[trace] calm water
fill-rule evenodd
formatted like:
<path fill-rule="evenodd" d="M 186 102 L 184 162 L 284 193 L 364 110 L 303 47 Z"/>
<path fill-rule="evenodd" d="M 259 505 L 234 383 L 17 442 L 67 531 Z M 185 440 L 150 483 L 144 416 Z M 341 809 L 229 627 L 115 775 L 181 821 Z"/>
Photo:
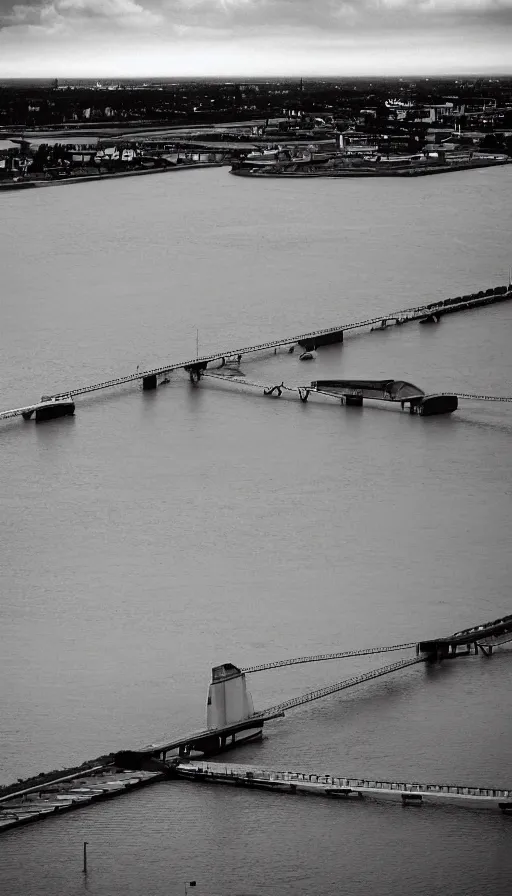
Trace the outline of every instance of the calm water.
<path fill-rule="evenodd" d="M 512 501 L 512 406 L 467 403 L 453 417 L 422 420 L 391 409 L 357 409 L 268 398 L 207 380 L 195 389 L 180 374 L 154 395 L 132 388 L 78 401 L 76 417 L 37 427 L 17 420 L 0 424 L 2 503 L 0 543 L 4 587 L 0 604 L 0 778 L 3 782 L 202 725 L 211 666 L 227 660 L 242 665 L 301 654 L 406 641 L 442 634 L 510 612 Z M 0 329 L 1 406 L 7 409 L 48 393 L 195 354 L 197 327 L 201 351 L 261 341 L 506 282 L 510 258 L 512 168 L 416 180 L 255 182 L 231 177 L 225 169 L 186 172 L 2 196 L 2 325 Z M 395 805 L 355 806 L 173 783 L 5 836 L 0 840 L 0 888 L 13 895 L 82 893 L 81 842 L 90 841 L 90 896 L 182 893 L 185 880 L 198 879 L 197 894 L 406 894 L 508 892 L 512 864 L 510 820 L 497 815 L 445 809 L 403 810 Z M 418 666 L 291 713 L 268 728 L 266 741 L 233 755 L 233 759 L 295 770 L 510 786 L 512 650 L 502 649 L 489 662 L 475 657 L 429 670 Z M 512 308 L 497 306 L 444 319 L 439 327 L 408 327 L 347 338 L 344 347 L 325 348 L 309 366 L 286 354 L 243 363 L 248 379 L 295 384 L 333 375 L 407 378 L 426 389 L 512 395 Z M 257 707 L 387 662 L 365 658 L 256 675 L 250 684 Z"/>

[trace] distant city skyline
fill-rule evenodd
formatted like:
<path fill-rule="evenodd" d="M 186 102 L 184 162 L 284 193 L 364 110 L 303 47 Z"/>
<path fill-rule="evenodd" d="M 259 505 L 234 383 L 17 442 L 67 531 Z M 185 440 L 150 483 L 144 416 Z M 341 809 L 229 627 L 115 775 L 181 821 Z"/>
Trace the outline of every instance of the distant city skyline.
<path fill-rule="evenodd" d="M 119 0 L 0 0 L 0 77 L 175 77 L 384 76 L 474 75 L 512 74 L 512 0 Z"/>

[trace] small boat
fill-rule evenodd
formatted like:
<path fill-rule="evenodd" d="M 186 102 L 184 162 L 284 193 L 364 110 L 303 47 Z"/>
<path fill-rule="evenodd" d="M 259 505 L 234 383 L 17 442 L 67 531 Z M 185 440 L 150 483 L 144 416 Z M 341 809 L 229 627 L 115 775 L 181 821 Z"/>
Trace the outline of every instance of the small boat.
<path fill-rule="evenodd" d="M 307 361 L 316 359 L 316 352 L 313 350 L 306 350 L 308 351 L 304 351 L 299 357 L 299 360 L 303 361 Z"/>

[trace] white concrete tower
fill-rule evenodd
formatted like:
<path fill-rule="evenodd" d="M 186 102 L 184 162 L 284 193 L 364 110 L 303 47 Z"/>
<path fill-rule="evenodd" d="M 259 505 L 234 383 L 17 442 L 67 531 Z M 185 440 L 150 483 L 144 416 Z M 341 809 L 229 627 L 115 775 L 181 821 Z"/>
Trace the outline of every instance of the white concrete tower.
<path fill-rule="evenodd" d="M 227 663 L 212 669 L 212 681 L 209 687 L 207 706 L 207 729 L 214 729 L 222 728 L 251 718 L 254 714 L 252 697 L 246 686 L 245 674 L 241 670 L 231 663 Z"/>

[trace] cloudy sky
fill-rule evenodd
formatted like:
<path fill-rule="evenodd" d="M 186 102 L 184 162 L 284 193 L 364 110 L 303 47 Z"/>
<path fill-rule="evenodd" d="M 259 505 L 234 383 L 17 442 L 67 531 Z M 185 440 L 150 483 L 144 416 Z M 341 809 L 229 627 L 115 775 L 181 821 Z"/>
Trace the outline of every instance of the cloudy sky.
<path fill-rule="evenodd" d="M 512 73 L 512 0 L 0 0 L 0 77 L 173 76 L 330 75 Z"/>

